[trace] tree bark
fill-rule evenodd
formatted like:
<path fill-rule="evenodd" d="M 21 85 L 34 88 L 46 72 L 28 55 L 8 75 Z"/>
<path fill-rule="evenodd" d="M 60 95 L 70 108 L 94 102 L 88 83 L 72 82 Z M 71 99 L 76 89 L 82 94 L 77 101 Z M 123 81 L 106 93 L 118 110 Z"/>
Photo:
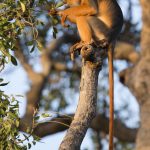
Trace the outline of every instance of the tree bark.
<path fill-rule="evenodd" d="M 137 86 L 141 89 L 141 91 L 137 91 L 136 97 L 140 99 L 138 101 L 140 105 L 140 109 L 141 125 L 137 136 L 136 145 L 136 149 L 139 150 L 150 150 L 150 109 L 150 4 L 149 0 L 141 0 L 142 12 L 143 13 L 142 16 L 143 24 L 141 38 L 142 57 L 142 58 L 137 67 L 136 66 L 136 71 L 140 73 L 137 74 L 137 77 L 139 77 L 139 80 L 134 84 Z M 140 72 L 138 71 L 139 69 L 140 71 Z"/>
<path fill-rule="evenodd" d="M 121 81 L 126 85 L 127 85 L 136 98 L 139 104 L 140 110 L 140 120 L 141 118 L 140 127 L 137 135 L 136 142 L 136 150 L 150 150 L 150 103 L 150 4 L 149 0 L 141 0 L 142 12 L 142 19 L 143 23 L 141 37 L 141 57 L 140 59 L 133 67 L 129 68 L 123 72 L 122 71 L 121 77 Z"/>
<path fill-rule="evenodd" d="M 60 146 L 59 150 L 79 150 L 80 148 L 80 146 L 87 131 L 87 130 L 96 114 L 97 93 L 98 78 L 99 72 L 101 68 L 101 61 L 99 60 L 100 62 L 98 66 L 97 63 L 99 61 L 96 61 L 94 60 L 93 62 L 89 61 L 83 61 L 82 72 L 81 76 L 80 89 L 80 93 L 78 106 L 75 114 L 74 119 L 71 124 L 69 129 L 68 129 L 67 133 L 62 142 Z"/>
<path fill-rule="evenodd" d="M 42 138 L 43 137 L 58 133 L 67 130 L 70 125 L 72 121 L 74 115 L 72 114 L 67 114 L 67 116 L 61 116 L 54 118 L 49 121 L 43 122 L 38 124 L 34 130 L 34 135 L 36 135 Z M 117 118 L 115 118 L 114 121 L 114 136 L 118 139 L 123 142 L 135 143 L 137 132 L 138 128 L 130 128 L 126 126 L 126 125 L 122 123 L 122 121 Z M 90 128 L 97 132 L 103 132 L 106 134 L 110 133 L 109 132 L 109 118 L 102 114 L 97 114 L 95 118 L 92 121 L 90 125 Z M 22 129 L 24 128 L 20 128 L 21 131 L 26 131 Z M 68 117 L 69 116 L 71 117 Z"/>

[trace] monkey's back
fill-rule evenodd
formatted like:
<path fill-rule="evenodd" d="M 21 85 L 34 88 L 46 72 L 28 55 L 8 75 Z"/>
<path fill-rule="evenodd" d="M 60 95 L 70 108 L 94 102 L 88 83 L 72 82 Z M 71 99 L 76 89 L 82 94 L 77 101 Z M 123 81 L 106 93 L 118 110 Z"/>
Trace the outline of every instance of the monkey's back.
<path fill-rule="evenodd" d="M 99 2 L 99 18 L 105 23 L 108 28 L 113 29 L 112 32 L 114 31 L 114 32 L 119 34 L 120 31 L 122 27 L 123 23 L 123 17 L 121 9 L 116 1 L 117 0 L 98 0 Z"/>

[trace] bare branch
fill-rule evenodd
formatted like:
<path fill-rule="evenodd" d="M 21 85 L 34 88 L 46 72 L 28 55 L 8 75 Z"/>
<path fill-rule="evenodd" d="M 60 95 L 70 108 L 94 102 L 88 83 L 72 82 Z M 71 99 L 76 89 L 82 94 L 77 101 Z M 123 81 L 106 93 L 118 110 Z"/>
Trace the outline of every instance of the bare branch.
<path fill-rule="evenodd" d="M 67 67 L 67 65 L 60 62 L 52 62 L 52 69 L 59 71 L 64 71 L 73 73 L 72 72 L 78 73 L 80 76 L 81 72 L 81 68 L 75 66 L 72 68 Z"/>
<path fill-rule="evenodd" d="M 30 79 L 31 80 L 35 78 L 36 74 L 33 69 L 31 65 L 29 63 L 23 52 L 22 48 L 21 50 L 21 45 L 19 39 L 16 43 L 17 51 L 16 49 L 15 54 L 18 59 L 24 68 L 28 75 L 28 76 Z"/>
<path fill-rule="evenodd" d="M 39 123 L 37 127 L 35 128 L 34 133 L 36 135 L 40 137 L 44 137 L 50 135 L 58 133 L 66 130 L 71 123 L 73 119 L 69 118 L 74 116 L 73 114 L 69 114 L 66 116 L 70 116 L 70 117 L 62 116 L 57 117 L 50 120 L 50 122 L 46 121 L 48 122 Z M 136 137 L 138 128 L 129 128 L 125 125 L 118 119 L 115 119 L 114 122 L 114 136 L 120 140 L 120 141 L 125 142 L 131 142 L 131 143 L 135 142 Z M 109 132 L 108 125 L 109 127 L 109 118 L 105 117 L 104 115 L 98 114 L 93 120 L 90 126 L 93 130 L 100 132 L 100 131 L 105 133 L 108 134 Z M 24 131 L 26 130 L 21 125 L 21 130 Z M 67 125 L 64 125 L 65 124 Z"/>
<path fill-rule="evenodd" d="M 26 122 L 28 124 L 26 125 L 31 125 L 30 123 L 32 119 L 34 111 L 38 106 L 39 101 L 41 100 L 42 92 L 46 83 L 47 83 L 49 72 L 50 74 L 51 64 L 49 57 L 49 52 L 48 54 L 45 50 L 43 53 L 41 57 L 41 62 L 43 70 L 42 73 L 38 73 L 34 71 L 32 67 L 29 63 L 24 54 L 20 44 L 19 41 L 18 41 L 16 45 L 18 49 L 15 53 L 17 57 L 20 61 L 25 70 L 26 70 L 27 74 L 31 81 L 31 87 L 29 91 L 28 91 L 26 95 L 27 101 L 26 112 L 22 120 L 21 121 L 22 123 Z"/>
<path fill-rule="evenodd" d="M 119 59 L 128 61 L 134 64 L 139 60 L 140 56 L 141 55 L 137 52 L 135 50 L 134 46 L 130 44 L 122 42 L 118 42 L 115 49 L 115 56 L 114 54 L 115 58 L 115 59 Z"/>

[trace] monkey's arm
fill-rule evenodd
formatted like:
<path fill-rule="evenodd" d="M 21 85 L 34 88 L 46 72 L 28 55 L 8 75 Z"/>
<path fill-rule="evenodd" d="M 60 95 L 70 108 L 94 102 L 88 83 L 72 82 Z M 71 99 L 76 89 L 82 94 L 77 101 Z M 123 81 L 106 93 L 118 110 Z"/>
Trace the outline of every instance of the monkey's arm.
<path fill-rule="evenodd" d="M 60 14 L 64 14 L 69 15 L 71 14 L 77 16 L 93 15 L 95 15 L 97 14 L 97 11 L 94 7 L 86 5 L 79 5 L 81 6 L 76 6 L 66 9 L 62 11 L 60 11 Z"/>
<path fill-rule="evenodd" d="M 62 18 L 62 22 L 65 22 L 66 18 L 70 21 L 74 23 L 76 23 L 76 17 L 82 16 L 86 16 L 95 15 L 97 14 L 97 10 L 93 7 L 86 5 L 79 5 L 81 6 L 77 6 L 69 8 L 65 10 L 59 11 L 58 13 Z"/>

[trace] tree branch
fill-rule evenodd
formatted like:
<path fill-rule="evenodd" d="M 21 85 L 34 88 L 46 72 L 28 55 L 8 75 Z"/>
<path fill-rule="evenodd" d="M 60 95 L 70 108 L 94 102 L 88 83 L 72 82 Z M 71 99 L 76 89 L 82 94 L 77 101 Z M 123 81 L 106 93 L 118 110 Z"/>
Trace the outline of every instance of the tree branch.
<path fill-rule="evenodd" d="M 21 120 L 21 126 L 26 129 L 28 125 L 31 126 L 31 124 L 33 116 L 35 110 L 38 106 L 39 101 L 41 100 L 42 92 L 46 83 L 47 83 L 49 73 L 50 73 L 51 66 L 51 62 L 49 58 L 50 52 L 45 50 L 43 50 L 43 52 L 41 56 L 41 63 L 43 70 L 41 73 L 38 73 L 34 71 L 32 67 L 29 63 L 23 52 L 23 50 L 18 40 L 16 44 L 16 45 L 18 49 L 15 53 L 18 59 L 19 60 L 26 71 L 28 76 L 30 79 L 31 83 L 31 87 L 29 91 L 28 91 L 26 95 L 27 101 L 26 112 L 24 116 Z"/>
<path fill-rule="evenodd" d="M 130 63 L 134 64 L 139 60 L 140 56 L 141 55 L 137 52 L 135 50 L 134 46 L 130 44 L 123 42 L 118 42 L 116 46 L 115 51 L 114 58 L 117 59 L 129 61 Z"/>
<path fill-rule="evenodd" d="M 54 134 L 64 131 L 69 127 L 73 119 L 70 118 L 74 116 L 75 115 L 71 114 L 66 115 L 71 117 L 61 116 L 59 116 L 50 120 L 50 121 L 39 123 L 35 129 L 34 130 L 34 134 L 40 137 L 43 137 Z M 120 140 L 120 141 L 125 142 L 131 142 L 131 143 L 135 142 L 136 137 L 138 128 L 129 128 L 125 125 L 118 119 L 115 119 L 114 122 L 114 136 Z M 98 114 L 92 121 L 90 128 L 96 131 L 100 132 L 100 131 L 105 133 L 108 134 L 109 132 L 108 125 L 109 127 L 109 118 L 108 118 L 101 114 Z M 21 127 L 20 129 L 21 131 L 25 131 L 24 128 Z"/>
<path fill-rule="evenodd" d="M 27 73 L 29 78 L 31 79 L 29 80 L 35 79 L 36 74 L 33 69 L 31 65 L 29 63 L 23 52 L 22 48 L 21 47 L 20 41 L 19 39 L 16 43 L 17 51 L 16 49 L 15 54 L 17 58 L 20 62 Z"/>
<path fill-rule="evenodd" d="M 91 122 L 96 115 L 97 92 L 98 78 L 99 72 L 101 69 L 102 63 L 102 59 L 100 53 L 100 51 L 92 48 L 90 47 L 89 47 L 85 49 L 85 52 L 82 48 L 81 51 L 82 59 L 82 70 L 80 86 L 80 93 L 78 106 L 73 120 L 68 130 L 66 135 L 63 140 L 59 148 L 59 150 L 65 150 L 63 149 L 72 150 L 76 150 L 80 149 L 80 146 L 87 131 L 91 123 Z M 88 54 L 88 58 L 87 56 Z"/>

